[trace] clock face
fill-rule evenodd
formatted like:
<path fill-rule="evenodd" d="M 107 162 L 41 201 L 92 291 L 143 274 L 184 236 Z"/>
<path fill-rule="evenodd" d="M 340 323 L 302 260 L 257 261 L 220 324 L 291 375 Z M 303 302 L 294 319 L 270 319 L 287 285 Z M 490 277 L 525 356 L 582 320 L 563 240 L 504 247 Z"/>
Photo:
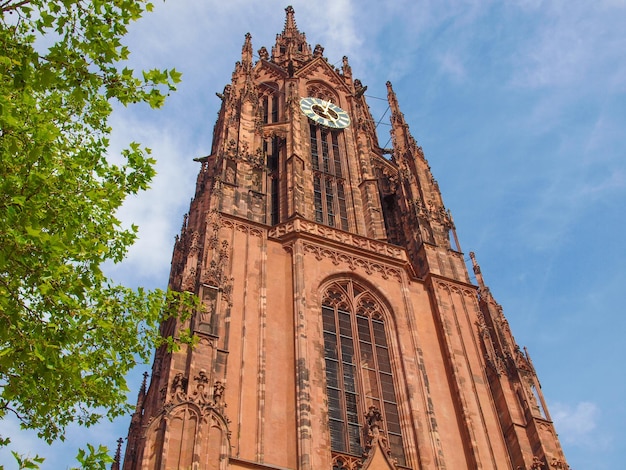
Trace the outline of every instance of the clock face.
<path fill-rule="evenodd" d="M 312 97 L 305 97 L 300 100 L 300 106 L 303 113 L 312 120 L 327 127 L 337 129 L 342 129 L 348 127 L 350 124 L 350 119 L 346 111 L 331 102 Z"/>

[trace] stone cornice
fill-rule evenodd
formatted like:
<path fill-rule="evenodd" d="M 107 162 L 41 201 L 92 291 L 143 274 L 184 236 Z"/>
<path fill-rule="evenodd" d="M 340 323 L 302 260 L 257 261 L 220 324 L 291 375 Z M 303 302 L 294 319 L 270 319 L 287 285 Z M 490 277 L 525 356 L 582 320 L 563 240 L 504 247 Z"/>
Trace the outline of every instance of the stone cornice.
<path fill-rule="evenodd" d="M 387 262 L 393 260 L 398 264 L 409 264 L 405 249 L 390 244 L 343 231 L 338 229 L 299 218 L 295 218 L 284 223 L 269 229 L 268 234 L 268 238 L 274 238 L 282 241 L 290 239 L 295 236 L 305 236 L 310 239 L 319 242 L 337 249 L 352 249 L 363 255 L 365 251 L 375 257 L 385 258 Z"/>

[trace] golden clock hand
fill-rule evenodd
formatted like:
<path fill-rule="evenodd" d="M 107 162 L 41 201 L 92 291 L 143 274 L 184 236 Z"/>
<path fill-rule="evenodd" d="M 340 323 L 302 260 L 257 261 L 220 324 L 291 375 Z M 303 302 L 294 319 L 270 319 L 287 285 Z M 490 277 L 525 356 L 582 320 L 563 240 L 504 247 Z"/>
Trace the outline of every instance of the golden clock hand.
<path fill-rule="evenodd" d="M 330 104 L 331 106 L 331 101 L 326 101 L 326 104 L 324 110 L 323 110 L 325 115 L 328 115 L 328 111 Z"/>

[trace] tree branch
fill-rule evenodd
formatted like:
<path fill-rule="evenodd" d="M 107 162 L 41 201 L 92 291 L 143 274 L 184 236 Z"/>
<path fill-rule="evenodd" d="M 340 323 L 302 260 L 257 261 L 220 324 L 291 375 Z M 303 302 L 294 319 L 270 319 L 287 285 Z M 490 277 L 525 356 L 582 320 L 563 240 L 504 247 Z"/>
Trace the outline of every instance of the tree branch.
<path fill-rule="evenodd" d="M 0 3 L 0 11 L 5 12 L 9 12 L 17 10 L 25 5 L 31 3 L 31 0 L 23 0 L 11 5 L 12 0 L 7 0 L 4 2 Z"/>
<path fill-rule="evenodd" d="M 12 412 L 18 419 L 21 423 L 26 423 L 27 421 L 15 410 L 9 406 L 9 402 L 8 401 L 4 401 L 1 405 L 0 403 L 0 409 L 4 409 L 3 410 Z"/>

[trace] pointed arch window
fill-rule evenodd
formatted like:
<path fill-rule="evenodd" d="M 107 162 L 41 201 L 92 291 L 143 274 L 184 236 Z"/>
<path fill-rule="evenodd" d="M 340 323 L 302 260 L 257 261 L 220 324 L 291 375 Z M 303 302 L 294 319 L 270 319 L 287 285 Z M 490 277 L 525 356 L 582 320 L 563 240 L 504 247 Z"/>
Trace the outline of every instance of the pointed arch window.
<path fill-rule="evenodd" d="M 343 178 L 342 157 L 339 142 L 339 131 L 333 131 L 310 122 L 310 138 L 311 162 L 314 174 L 314 205 L 316 222 L 348 231 L 348 220 L 344 187 L 345 183 Z"/>
<path fill-rule="evenodd" d="M 382 306 L 366 289 L 351 281 L 335 282 L 324 291 L 322 303 L 322 313 L 331 449 L 336 452 L 355 455 L 362 455 L 364 444 L 364 417 L 369 408 L 373 406 L 380 410 L 392 453 L 400 465 L 405 464 L 401 430 L 386 330 L 382 314 Z"/>
<path fill-rule="evenodd" d="M 280 154 L 280 150 L 284 143 L 278 136 L 274 136 L 270 139 L 263 141 L 263 151 L 266 156 L 266 166 L 268 174 L 269 198 L 270 196 L 269 211 L 270 224 L 275 225 L 279 223 L 280 217 L 280 181 L 279 176 Z"/>
<path fill-rule="evenodd" d="M 263 124 L 267 124 L 274 123 L 278 122 L 279 118 L 279 101 L 278 97 L 276 93 L 270 93 L 262 96 L 262 120 Z"/>

